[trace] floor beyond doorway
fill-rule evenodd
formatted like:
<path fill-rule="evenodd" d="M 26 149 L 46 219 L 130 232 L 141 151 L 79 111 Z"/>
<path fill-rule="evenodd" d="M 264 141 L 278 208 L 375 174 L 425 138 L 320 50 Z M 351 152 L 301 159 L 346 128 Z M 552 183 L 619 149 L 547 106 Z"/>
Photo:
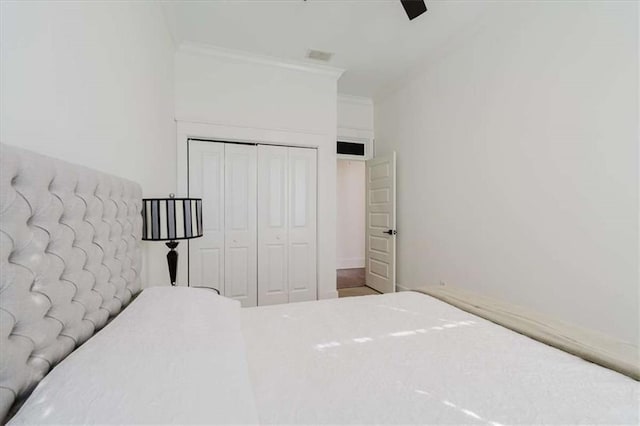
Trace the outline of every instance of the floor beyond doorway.
<path fill-rule="evenodd" d="M 373 289 L 365 286 L 366 279 L 365 276 L 365 268 L 351 268 L 349 269 L 341 269 L 337 270 L 337 286 L 339 297 L 347 297 L 371 295 L 381 294 Z"/>
<path fill-rule="evenodd" d="M 348 269 L 337 269 L 337 289 L 343 289 L 348 288 L 361 287 L 365 285 L 365 268 L 352 268 Z"/>
<path fill-rule="evenodd" d="M 365 286 L 360 287 L 344 288 L 338 290 L 339 298 L 348 297 L 360 296 L 375 295 L 379 295 L 380 293 L 373 289 L 369 287 Z"/>

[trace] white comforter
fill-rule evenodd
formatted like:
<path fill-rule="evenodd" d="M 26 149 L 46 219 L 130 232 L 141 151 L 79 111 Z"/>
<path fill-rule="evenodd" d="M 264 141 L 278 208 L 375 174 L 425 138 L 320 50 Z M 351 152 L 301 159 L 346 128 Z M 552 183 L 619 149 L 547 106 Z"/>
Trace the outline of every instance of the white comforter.
<path fill-rule="evenodd" d="M 153 288 L 145 290 L 139 298 L 109 325 L 58 365 L 40 384 L 11 422 L 15 424 L 161 424 L 251 424 L 260 423 L 289 424 L 351 423 L 488 424 L 577 423 L 638 424 L 639 382 L 529 339 L 419 293 L 404 293 L 245 309 L 241 312 L 239 304 L 204 290 L 181 288 Z"/>
<path fill-rule="evenodd" d="M 356 423 L 483 424 L 639 424 L 639 382 L 535 341 L 455 308 L 429 296 L 412 292 L 394 294 L 245 309 L 241 313 L 251 377 L 260 422 L 281 424 Z"/>
<path fill-rule="evenodd" d="M 109 325 L 90 339 L 63 361 L 42 381 L 10 424 L 253 424 L 258 422 L 251 386 L 248 378 L 244 344 L 240 327 L 240 303 L 217 296 L 211 291 L 199 289 L 156 287 L 147 289 Z"/>

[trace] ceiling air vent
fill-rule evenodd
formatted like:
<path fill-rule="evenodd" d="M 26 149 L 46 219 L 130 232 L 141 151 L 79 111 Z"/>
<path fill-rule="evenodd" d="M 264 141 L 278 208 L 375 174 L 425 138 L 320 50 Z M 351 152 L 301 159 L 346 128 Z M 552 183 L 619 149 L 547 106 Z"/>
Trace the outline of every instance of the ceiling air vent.
<path fill-rule="evenodd" d="M 330 61 L 333 55 L 333 53 L 316 50 L 311 49 L 307 51 L 307 58 L 326 62 Z"/>

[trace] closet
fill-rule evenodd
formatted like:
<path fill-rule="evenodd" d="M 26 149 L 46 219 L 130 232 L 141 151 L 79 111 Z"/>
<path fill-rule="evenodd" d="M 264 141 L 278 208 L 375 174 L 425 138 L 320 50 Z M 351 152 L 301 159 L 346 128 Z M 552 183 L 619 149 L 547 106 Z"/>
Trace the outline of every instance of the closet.
<path fill-rule="evenodd" d="M 188 279 L 190 285 L 217 288 L 223 295 L 240 301 L 246 307 L 317 299 L 316 248 L 316 150 L 308 148 L 188 140 L 188 158 L 189 196 L 203 198 L 203 237 L 189 241 L 188 263 L 189 267 Z"/>

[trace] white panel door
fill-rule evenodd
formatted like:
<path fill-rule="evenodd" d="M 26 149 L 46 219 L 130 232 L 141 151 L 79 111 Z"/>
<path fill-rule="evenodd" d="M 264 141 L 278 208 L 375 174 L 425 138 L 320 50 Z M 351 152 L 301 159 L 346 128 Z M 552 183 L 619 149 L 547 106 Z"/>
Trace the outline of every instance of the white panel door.
<path fill-rule="evenodd" d="M 289 212 L 288 235 L 288 264 L 289 302 L 317 300 L 316 245 L 316 196 L 317 178 L 316 149 L 288 148 L 288 175 Z"/>
<path fill-rule="evenodd" d="M 225 271 L 224 226 L 224 155 L 225 145 L 221 143 L 206 142 L 189 140 L 189 197 L 203 198 L 203 237 L 189 240 L 189 252 L 188 256 L 189 272 L 189 285 L 211 287 L 223 292 Z"/>
<path fill-rule="evenodd" d="M 253 145 L 231 144 L 225 144 L 225 254 L 224 295 L 240 301 L 244 307 L 257 306 L 257 218 L 256 214 L 257 206 L 257 147 Z"/>
<path fill-rule="evenodd" d="M 289 299 L 288 270 L 288 147 L 259 145 L 258 150 L 258 305 L 265 305 L 287 303 Z"/>
<path fill-rule="evenodd" d="M 366 285 L 380 292 L 385 293 L 395 292 L 396 288 L 395 275 L 395 263 L 396 227 L 395 211 L 396 201 L 395 197 L 396 157 L 395 151 L 391 156 L 379 157 L 367 161 L 366 174 Z"/>

